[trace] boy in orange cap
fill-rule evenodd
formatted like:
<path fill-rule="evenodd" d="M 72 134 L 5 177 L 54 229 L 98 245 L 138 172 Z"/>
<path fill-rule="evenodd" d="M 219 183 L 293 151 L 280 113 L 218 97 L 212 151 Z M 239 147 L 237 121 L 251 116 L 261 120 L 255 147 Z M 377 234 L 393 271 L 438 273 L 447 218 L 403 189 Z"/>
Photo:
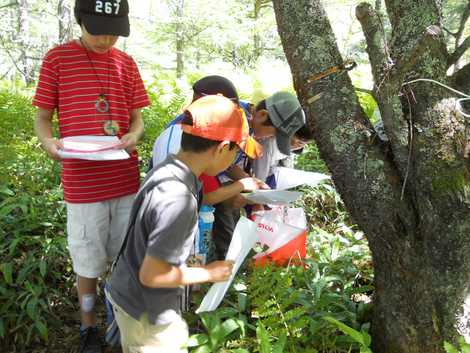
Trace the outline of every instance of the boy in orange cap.
<path fill-rule="evenodd" d="M 181 286 L 198 283 L 225 281 L 231 276 L 233 263 L 229 261 L 215 261 L 204 266 L 186 267 L 185 263 L 189 255 L 198 223 L 198 210 L 201 200 L 201 185 L 198 179 L 200 174 L 215 175 L 226 169 L 233 161 L 239 149 L 252 156 L 259 146 L 249 134 L 249 128 L 240 108 L 228 98 L 213 95 L 201 98 L 193 103 L 186 109 L 182 123 L 183 134 L 180 151 L 175 155 L 169 155 L 164 162 L 150 172 L 138 193 L 133 206 L 126 238 L 111 277 L 109 294 L 121 334 L 123 353 L 138 351 L 166 352 L 186 352 L 185 346 L 188 336 L 188 328 L 180 313 Z"/>

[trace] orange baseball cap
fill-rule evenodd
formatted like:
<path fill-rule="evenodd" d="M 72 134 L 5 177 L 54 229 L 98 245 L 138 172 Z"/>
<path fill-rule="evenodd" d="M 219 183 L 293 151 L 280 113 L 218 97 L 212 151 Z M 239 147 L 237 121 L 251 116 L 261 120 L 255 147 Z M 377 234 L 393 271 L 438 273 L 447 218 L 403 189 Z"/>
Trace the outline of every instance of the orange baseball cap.
<path fill-rule="evenodd" d="M 193 121 L 193 125 L 182 124 L 182 129 L 185 133 L 211 140 L 218 141 L 231 141 L 236 143 L 246 155 L 255 160 L 262 155 L 262 146 L 250 136 L 248 123 L 244 111 L 236 104 L 226 97 L 219 95 L 209 95 L 198 99 L 189 105 L 185 111 L 190 113 Z"/>

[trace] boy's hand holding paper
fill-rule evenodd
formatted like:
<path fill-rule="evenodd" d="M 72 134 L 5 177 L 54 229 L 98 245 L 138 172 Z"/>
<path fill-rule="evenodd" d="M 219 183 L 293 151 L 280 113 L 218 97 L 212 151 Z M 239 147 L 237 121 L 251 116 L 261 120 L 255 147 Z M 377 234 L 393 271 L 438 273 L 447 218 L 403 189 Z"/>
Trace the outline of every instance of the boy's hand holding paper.
<path fill-rule="evenodd" d="M 74 159 L 97 160 L 117 160 L 130 158 L 129 154 L 124 150 L 122 148 L 122 142 L 115 136 L 92 136 L 87 135 L 83 136 L 76 136 L 63 138 L 61 141 L 62 148 L 57 152 L 62 159 L 68 159 L 66 158 Z"/>

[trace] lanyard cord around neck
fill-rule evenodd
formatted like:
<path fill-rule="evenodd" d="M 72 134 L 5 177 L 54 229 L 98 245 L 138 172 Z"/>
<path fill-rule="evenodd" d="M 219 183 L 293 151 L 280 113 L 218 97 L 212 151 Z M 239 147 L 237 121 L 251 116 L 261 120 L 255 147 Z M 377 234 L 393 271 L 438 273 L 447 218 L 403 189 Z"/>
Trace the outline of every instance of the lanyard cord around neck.
<path fill-rule="evenodd" d="M 104 86 L 99 77 L 90 55 L 89 51 L 81 36 L 79 41 L 85 50 L 86 55 L 94 73 L 95 77 L 99 84 L 101 89 L 101 92 L 95 106 L 97 111 L 100 113 L 108 113 L 109 120 L 112 120 L 112 117 L 109 111 L 110 106 L 108 101 L 105 95 L 106 91 L 109 95 L 110 79 L 110 65 L 109 50 L 107 57 L 107 89 L 105 92 Z"/>

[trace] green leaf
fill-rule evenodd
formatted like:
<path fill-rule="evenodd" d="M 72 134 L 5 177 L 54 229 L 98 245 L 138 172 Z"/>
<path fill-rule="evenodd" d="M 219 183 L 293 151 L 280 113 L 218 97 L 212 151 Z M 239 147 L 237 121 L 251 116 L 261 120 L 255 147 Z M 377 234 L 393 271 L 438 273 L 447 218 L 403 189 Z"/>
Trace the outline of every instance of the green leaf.
<path fill-rule="evenodd" d="M 447 353 L 459 353 L 457 349 L 458 348 L 456 348 L 452 345 L 446 341 L 444 343 L 444 349 L 445 349 Z"/>
<path fill-rule="evenodd" d="M 248 301 L 247 299 L 248 297 L 246 293 L 237 293 L 238 305 L 240 311 L 243 312 L 247 310 L 247 305 Z"/>
<path fill-rule="evenodd" d="M 9 247 L 9 255 L 13 255 L 14 251 L 15 251 L 17 246 L 20 242 L 23 239 L 20 237 L 16 237 L 18 238 L 13 239 L 10 244 Z"/>
<path fill-rule="evenodd" d="M 190 347 L 196 347 L 205 344 L 209 341 L 209 337 L 205 334 L 195 334 L 190 336 L 187 342 L 187 346 Z"/>
<path fill-rule="evenodd" d="M 246 335 L 247 327 L 248 329 L 247 323 L 247 319 L 245 315 L 240 315 L 238 319 L 237 317 L 235 320 L 239 326 L 241 333 L 241 337 L 245 337 Z"/>
<path fill-rule="evenodd" d="M 238 314 L 238 310 L 232 307 L 222 307 L 216 310 L 215 314 L 219 319 L 225 318 L 229 318 L 234 316 Z"/>
<path fill-rule="evenodd" d="M 222 323 L 222 329 L 223 337 L 225 337 L 229 335 L 233 332 L 240 328 L 240 326 L 236 320 L 232 318 L 233 319 L 228 319 Z"/>
<path fill-rule="evenodd" d="M 272 353 L 282 353 L 284 352 L 284 348 L 287 340 L 287 336 L 285 332 L 283 332 L 276 343 L 273 347 Z"/>
<path fill-rule="evenodd" d="M 263 324 L 261 322 L 257 327 L 256 331 L 256 335 L 259 341 L 260 347 L 260 353 L 271 353 L 271 345 L 269 340 L 269 336 Z"/>
<path fill-rule="evenodd" d="M 45 277 L 47 270 L 47 265 L 46 261 L 42 260 L 44 261 L 41 261 L 39 265 L 40 273 L 42 277 Z"/>
<path fill-rule="evenodd" d="M 39 333 L 42 338 L 46 341 L 48 340 L 48 331 L 47 327 L 42 321 L 38 320 L 39 321 L 35 321 L 35 326 Z"/>
<path fill-rule="evenodd" d="M 28 315 L 32 320 L 36 320 L 37 316 L 37 312 L 36 308 L 37 308 L 38 301 L 36 298 L 32 298 L 34 299 L 29 300 L 26 306 L 26 312 Z"/>
<path fill-rule="evenodd" d="M 370 347 L 371 343 L 371 336 L 368 334 L 369 333 L 363 330 L 361 330 L 361 333 L 363 337 L 364 344 L 366 347 Z"/>
<path fill-rule="evenodd" d="M 210 346 L 208 345 L 203 345 L 205 346 L 201 346 L 194 350 L 194 353 L 213 353 L 213 352 Z"/>
<path fill-rule="evenodd" d="M 0 186 L 0 193 L 7 196 L 13 196 L 15 195 L 14 192 L 4 185 Z"/>
<path fill-rule="evenodd" d="M 205 312 L 200 314 L 201 320 L 203 324 L 209 332 L 213 330 L 215 326 L 217 326 L 220 322 L 220 320 L 218 318 L 214 313 L 210 312 L 209 313 Z"/>
<path fill-rule="evenodd" d="M 3 273 L 5 280 L 6 283 L 12 285 L 13 283 L 13 278 L 12 276 L 13 268 L 11 263 L 5 263 L 1 265 L 1 270 Z"/>
<path fill-rule="evenodd" d="M 470 353 L 470 344 L 467 343 L 464 337 L 459 337 L 458 341 L 461 349 L 462 353 Z"/>
<path fill-rule="evenodd" d="M 0 337 L 3 338 L 4 338 L 5 334 L 5 327 L 3 319 L 0 316 Z"/>
<path fill-rule="evenodd" d="M 333 324 L 337 327 L 344 333 L 349 336 L 355 341 L 367 347 L 367 346 L 364 341 L 364 339 L 361 333 L 333 318 L 334 317 L 324 316 L 323 319 Z"/>

